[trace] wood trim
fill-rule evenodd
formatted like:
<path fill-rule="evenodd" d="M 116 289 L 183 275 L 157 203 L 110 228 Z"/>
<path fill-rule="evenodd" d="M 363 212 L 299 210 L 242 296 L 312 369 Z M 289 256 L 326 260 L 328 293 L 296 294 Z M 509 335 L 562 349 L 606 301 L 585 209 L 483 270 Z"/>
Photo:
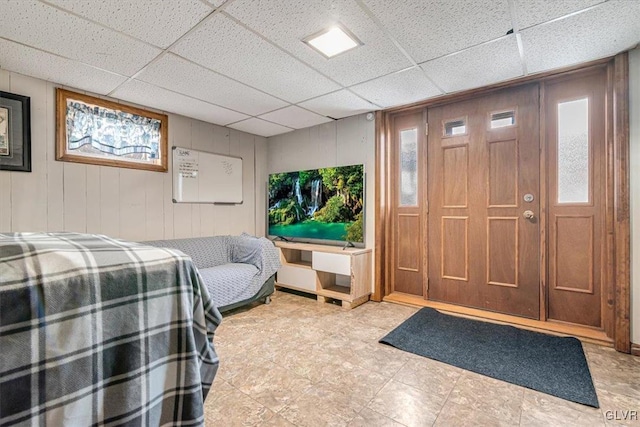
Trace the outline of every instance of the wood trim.
<path fill-rule="evenodd" d="M 612 338 L 607 337 L 603 330 L 558 322 L 541 321 L 499 313 L 434 301 L 428 301 L 412 295 L 397 293 L 384 297 L 383 301 L 398 303 L 406 305 L 433 308 L 444 313 L 458 315 L 464 317 L 501 324 L 515 325 L 519 328 L 562 336 L 574 336 L 584 341 L 601 345 L 613 346 Z"/>
<path fill-rule="evenodd" d="M 606 194 L 605 221 L 606 232 L 604 241 L 603 254 L 605 254 L 603 289 L 603 299 L 601 307 L 602 313 L 608 314 L 602 318 L 603 322 L 603 326 L 608 335 L 613 337 L 615 333 L 615 289 L 616 285 L 615 268 L 615 255 L 614 199 L 615 187 L 614 183 L 615 171 L 613 127 L 613 63 L 609 62 L 607 69 L 607 86 L 605 102 L 606 114 L 606 137 L 607 141 L 606 145 L 605 174 L 606 183 L 605 194 Z"/>
<path fill-rule="evenodd" d="M 638 344 L 632 343 L 631 348 L 631 354 L 635 356 L 640 356 L 640 344 Z"/>
<path fill-rule="evenodd" d="M 540 225 L 539 229 L 540 235 L 540 254 L 539 263 L 540 272 L 539 276 L 540 284 L 540 293 L 539 297 L 540 311 L 540 321 L 546 321 L 548 317 L 547 291 L 548 281 L 547 219 L 548 214 L 547 207 L 547 174 L 540 173 L 539 178 L 539 193 Z M 545 112 L 546 96 L 546 88 L 544 82 L 539 85 L 539 126 L 541 130 L 546 129 L 546 116 Z M 539 157 L 540 171 L 547 171 L 547 143 L 546 132 L 540 131 L 539 136 L 540 142 L 539 146 L 541 155 Z"/>
<path fill-rule="evenodd" d="M 56 160 L 88 164 L 126 168 L 162 172 L 168 172 L 168 116 L 166 115 L 135 107 L 87 95 L 74 92 L 59 88 L 56 88 Z M 161 124 L 160 134 L 161 154 L 160 164 L 147 164 L 111 159 L 106 159 L 82 156 L 70 154 L 66 151 L 66 103 L 67 97 L 84 102 L 137 115 L 160 120 Z"/>
<path fill-rule="evenodd" d="M 385 247 L 386 237 L 386 224 L 388 221 L 388 216 L 387 212 L 388 206 L 386 202 L 385 197 L 387 187 L 386 174 L 388 169 L 385 166 L 386 156 L 388 151 L 385 148 L 388 115 L 382 111 L 376 111 L 375 124 L 375 156 L 376 160 L 375 175 L 375 211 L 374 215 L 375 225 L 375 234 L 374 275 L 374 291 L 370 299 L 378 302 L 382 301 L 386 273 L 385 266 L 385 262 L 387 255 Z"/>
<path fill-rule="evenodd" d="M 614 161 L 614 223 L 615 295 L 615 320 L 614 337 L 616 350 L 627 353 L 631 352 L 630 327 L 630 224 L 629 137 L 629 88 L 628 53 L 624 52 L 615 56 L 613 64 L 613 133 L 614 145 L 613 149 Z"/>

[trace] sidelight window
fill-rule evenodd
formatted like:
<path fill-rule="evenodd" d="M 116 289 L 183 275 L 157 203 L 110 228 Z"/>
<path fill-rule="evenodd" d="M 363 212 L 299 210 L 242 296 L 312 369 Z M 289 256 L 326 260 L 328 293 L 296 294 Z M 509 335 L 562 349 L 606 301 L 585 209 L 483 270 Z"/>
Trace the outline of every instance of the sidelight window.
<path fill-rule="evenodd" d="M 400 206 L 417 206 L 418 197 L 418 169 L 417 160 L 418 156 L 417 137 L 417 128 L 400 131 Z"/>
<path fill-rule="evenodd" d="M 589 102 L 588 98 L 558 103 L 557 130 L 557 166 L 558 178 L 557 182 L 558 203 L 589 203 L 589 154 Z"/>

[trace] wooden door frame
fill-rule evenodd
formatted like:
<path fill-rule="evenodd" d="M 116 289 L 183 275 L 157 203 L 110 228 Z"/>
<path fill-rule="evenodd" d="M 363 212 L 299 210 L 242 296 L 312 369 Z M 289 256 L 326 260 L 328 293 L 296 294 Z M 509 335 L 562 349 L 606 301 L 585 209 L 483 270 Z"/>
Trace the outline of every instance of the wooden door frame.
<path fill-rule="evenodd" d="M 567 335 L 574 335 L 587 340 L 614 346 L 617 351 L 631 353 L 630 318 L 630 228 L 629 131 L 629 92 L 628 53 L 624 52 L 615 56 L 555 71 L 525 77 L 481 88 L 450 95 L 445 95 L 425 101 L 376 112 L 376 137 L 375 150 L 376 156 L 375 219 L 376 223 L 375 246 L 375 288 L 372 297 L 374 301 L 386 300 L 409 304 L 434 307 L 445 311 L 502 322 L 513 323 L 526 328 Z M 432 302 L 416 297 L 404 295 L 391 295 L 388 288 L 389 280 L 389 251 L 384 249 L 391 246 L 390 235 L 389 189 L 390 175 L 389 155 L 391 147 L 391 119 L 396 115 L 472 98 L 498 90 L 533 82 L 542 83 L 550 79 L 582 72 L 601 67 L 607 67 L 606 146 L 606 222 L 607 226 L 606 275 L 603 292 L 614 313 L 613 337 L 605 337 L 604 333 L 583 327 L 530 320 L 447 304 Z M 546 272 L 546 250 L 544 245 L 541 249 L 541 265 Z M 541 274 L 541 300 L 545 289 L 544 274 Z"/>

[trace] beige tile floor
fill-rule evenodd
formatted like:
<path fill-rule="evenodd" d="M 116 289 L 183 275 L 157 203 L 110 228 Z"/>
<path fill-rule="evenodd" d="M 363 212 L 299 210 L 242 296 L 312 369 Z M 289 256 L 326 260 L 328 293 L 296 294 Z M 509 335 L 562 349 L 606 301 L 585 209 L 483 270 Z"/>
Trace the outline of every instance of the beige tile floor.
<path fill-rule="evenodd" d="M 591 408 L 467 371 L 380 344 L 376 341 L 414 313 L 417 309 L 394 304 L 370 302 L 348 312 L 335 305 L 318 303 L 313 299 L 278 291 L 269 305 L 258 305 L 226 315 L 214 341 L 221 360 L 217 377 L 205 403 L 206 426 L 449 426 L 466 425 L 577 426 L 640 425 L 640 359 L 590 344 L 584 346 L 601 405 L 600 409 Z M 637 412 L 638 420 L 610 420 L 606 418 L 622 418 L 629 410 Z"/>

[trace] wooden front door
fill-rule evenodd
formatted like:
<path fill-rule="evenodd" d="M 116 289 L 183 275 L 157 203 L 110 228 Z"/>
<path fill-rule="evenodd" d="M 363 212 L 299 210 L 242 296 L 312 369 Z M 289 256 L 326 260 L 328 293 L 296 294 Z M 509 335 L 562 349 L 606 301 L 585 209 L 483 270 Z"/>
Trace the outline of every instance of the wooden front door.
<path fill-rule="evenodd" d="M 540 220 L 539 85 L 528 85 L 428 110 L 428 279 L 428 299 L 537 319 L 540 315 Z"/>

